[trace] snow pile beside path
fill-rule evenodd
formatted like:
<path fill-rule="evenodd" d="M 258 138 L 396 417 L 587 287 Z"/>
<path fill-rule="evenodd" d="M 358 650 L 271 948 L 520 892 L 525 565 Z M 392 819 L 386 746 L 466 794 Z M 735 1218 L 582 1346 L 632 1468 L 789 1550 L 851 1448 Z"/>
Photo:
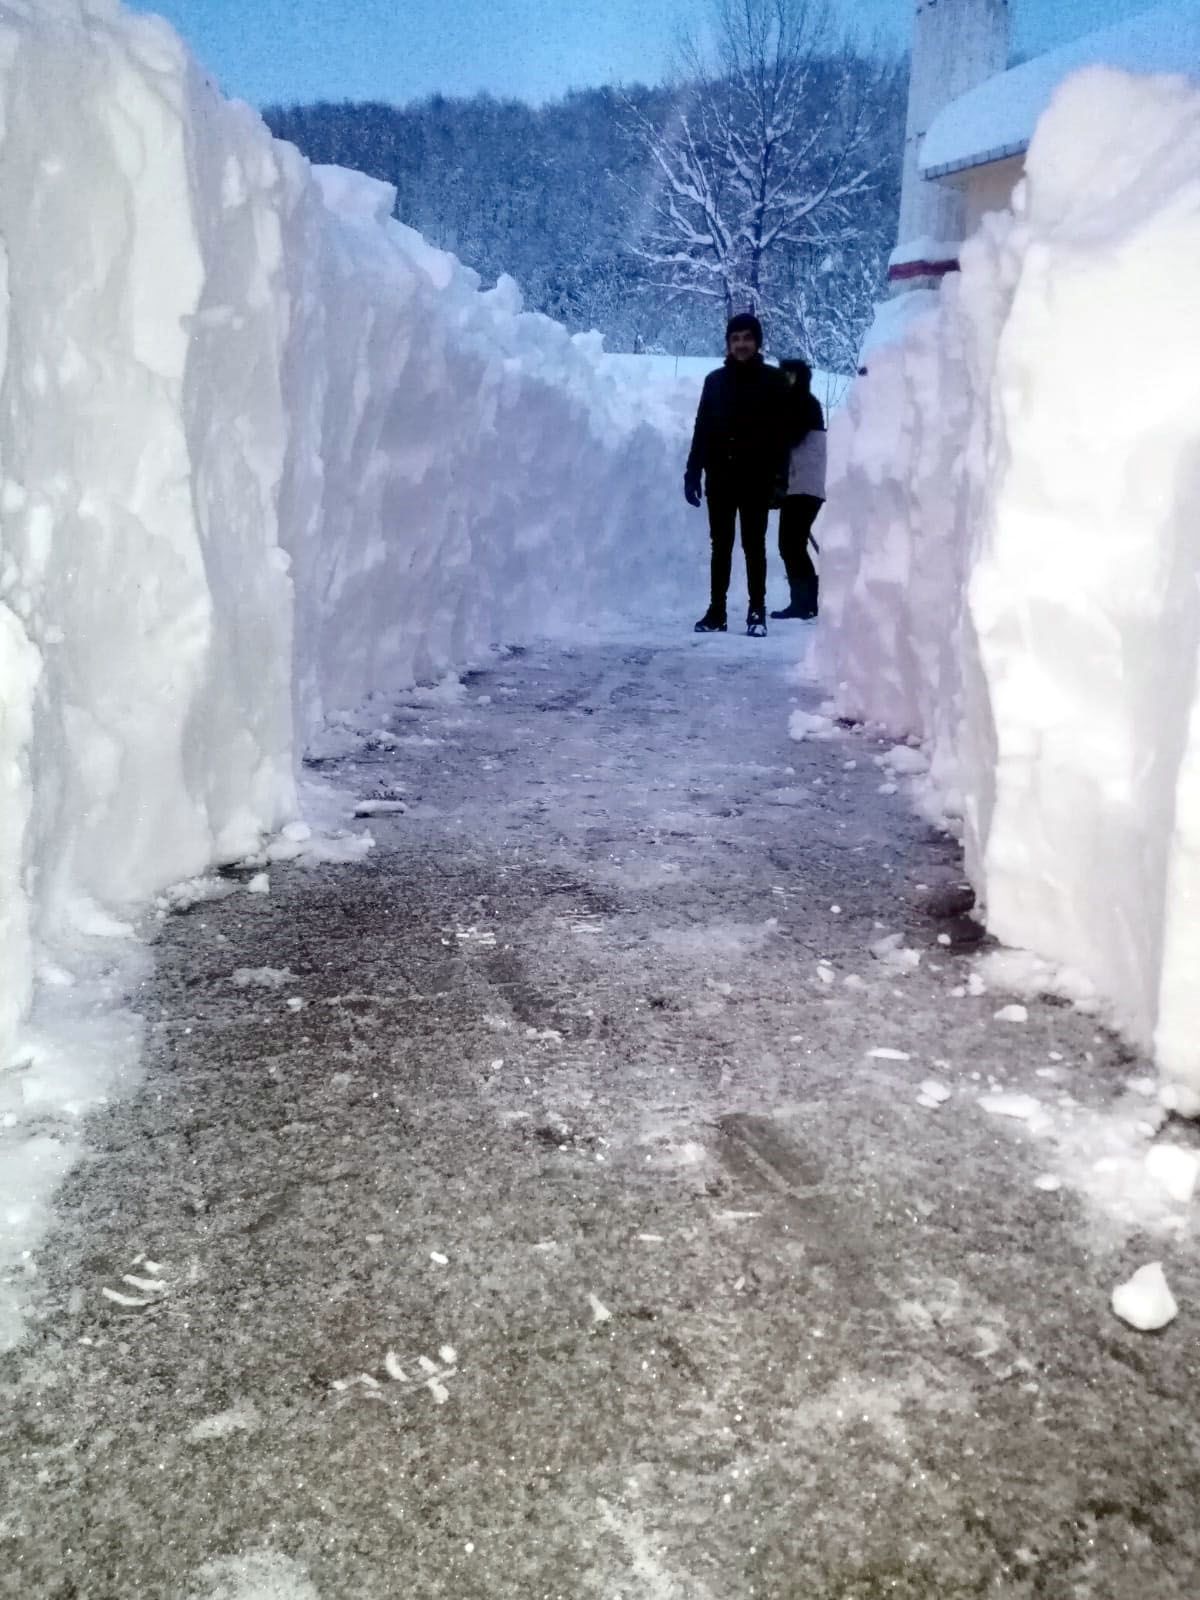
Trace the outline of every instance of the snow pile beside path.
<path fill-rule="evenodd" d="M 16 1 L 0 16 L 0 284 L 0 944 L 0 1064 L 7 1060 L 35 981 L 36 954 L 214 863 L 243 857 L 296 812 L 295 759 L 330 712 L 476 659 L 494 640 L 568 627 L 583 615 L 695 602 L 697 525 L 679 490 L 686 435 L 601 363 L 598 337 L 574 338 L 546 318 L 524 314 L 511 281 L 480 294 L 475 275 L 391 219 L 392 191 L 355 174 L 313 170 L 246 106 L 223 101 L 161 19 L 127 13 L 113 0 Z"/>
<path fill-rule="evenodd" d="M 472 659 L 497 640 L 571 630 L 582 618 L 691 605 L 696 587 L 696 520 L 681 498 L 681 473 L 692 417 L 605 366 L 599 335 L 571 336 L 550 318 L 522 312 L 520 290 L 508 277 L 481 293 L 477 275 L 388 217 L 394 199 L 391 188 L 336 168 L 316 171 L 322 278 L 306 337 L 320 342 L 303 366 L 322 374 L 331 391 L 312 459 L 320 462 L 319 523 L 312 538 L 285 522 L 280 535 L 295 557 L 299 687 L 305 734 L 314 732 L 326 714 L 355 706 L 376 689 L 435 677 Z"/>
<path fill-rule="evenodd" d="M 963 819 L 969 869 L 994 934 L 1088 980 L 1137 1044 L 1154 1048 L 1167 1077 L 1200 1092 L 1200 695 L 1200 368 L 1191 353 L 1200 346 L 1200 94 L 1182 79 L 1145 80 L 1098 68 L 1067 81 L 1039 125 L 1013 215 L 992 215 L 963 250 L 960 280 L 946 282 L 938 313 L 915 324 L 901 343 L 877 352 L 831 438 L 835 475 L 823 524 L 824 673 L 835 682 L 838 710 L 927 742 L 934 781 Z"/>

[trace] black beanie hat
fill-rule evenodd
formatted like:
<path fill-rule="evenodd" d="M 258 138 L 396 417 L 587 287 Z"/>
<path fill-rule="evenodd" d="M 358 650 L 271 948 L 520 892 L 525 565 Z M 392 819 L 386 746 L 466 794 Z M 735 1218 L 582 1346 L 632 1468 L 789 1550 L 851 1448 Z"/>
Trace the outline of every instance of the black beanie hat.
<path fill-rule="evenodd" d="M 749 331 L 754 335 L 758 347 L 761 351 L 763 343 L 763 332 L 761 323 L 755 315 L 747 312 L 735 315 L 729 319 L 726 329 L 726 345 L 734 332 Z"/>

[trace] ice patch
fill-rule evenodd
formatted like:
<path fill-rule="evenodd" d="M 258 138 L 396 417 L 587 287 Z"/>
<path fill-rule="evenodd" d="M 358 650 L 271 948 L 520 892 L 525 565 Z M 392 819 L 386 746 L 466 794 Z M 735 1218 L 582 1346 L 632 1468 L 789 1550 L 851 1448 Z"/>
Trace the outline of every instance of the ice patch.
<path fill-rule="evenodd" d="M 305 1568 L 298 1562 L 277 1552 L 262 1550 L 241 1555 L 218 1557 L 204 1564 L 195 1575 L 197 1581 L 206 1586 L 199 1600 L 321 1600 L 318 1591 L 308 1578 Z"/>
<path fill-rule="evenodd" d="M 253 1404 L 247 1403 L 201 1419 L 190 1428 L 185 1436 L 188 1443 L 202 1443 L 217 1439 L 223 1439 L 239 1433 L 250 1434 L 258 1431 L 261 1426 L 261 1417 Z"/>
<path fill-rule="evenodd" d="M 699 958 L 707 956 L 720 959 L 751 954 L 779 934 L 778 918 L 770 918 L 761 923 L 728 923 L 699 928 L 656 928 L 651 930 L 650 940 L 673 951 Z"/>

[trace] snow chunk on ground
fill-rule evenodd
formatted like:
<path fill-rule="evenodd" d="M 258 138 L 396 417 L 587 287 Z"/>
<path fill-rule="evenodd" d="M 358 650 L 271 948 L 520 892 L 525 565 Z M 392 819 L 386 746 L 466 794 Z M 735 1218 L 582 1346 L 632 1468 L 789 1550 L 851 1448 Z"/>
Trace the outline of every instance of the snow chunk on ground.
<path fill-rule="evenodd" d="M 1118 1317 L 1140 1331 L 1155 1331 L 1168 1325 L 1178 1314 L 1178 1306 L 1167 1283 L 1161 1262 L 1151 1262 L 1138 1269 L 1129 1280 L 1114 1289 L 1112 1295 L 1112 1309 Z"/>
<path fill-rule="evenodd" d="M 1200 1118 L 1200 1087 L 1176 1081 L 1168 1081 L 1162 1085 L 1159 1094 L 1159 1100 L 1164 1109 L 1186 1118 Z"/>
<path fill-rule="evenodd" d="M 154 900 L 159 909 L 180 912 L 186 911 L 198 904 L 221 900 L 237 892 L 240 886 L 236 880 L 209 875 L 190 878 L 169 886 Z"/>
<path fill-rule="evenodd" d="M 833 719 L 826 716 L 797 709 L 791 713 L 788 723 L 788 731 L 791 738 L 799 743 L 805 740 L 831 740 L 837 737 L 839 731 Z"/>
<path fill-rule="evenodd" d="M 1088 1012 L 1096 1010 L 1097 997 L 1095 987 L 1080 973 L 1072 968 L 1054 964 L 1026 950 L 1007 948 L 982 954 L 975 962 L 975 971 L 986 987 L 1009 991 L 1033 999 L 1047 994 L 1069 1000 L 1080 1009 Z"/>
<path fill-rule="evenodd" d="M 1017 1093 L 994 1092 L 980 1097 L 977 1102 L 981 1108 L 990 1114 L 1031 1122 L 1044 1116 L 1044 1107 L 1034 1096 Z"/>
<path fill-rule="evenodd" d="M 405 801 L 393 799 L 378 799 L 368 798 L 362 800 L 355 806 L 354 815 L 358 817 L 367 817 L 379 815 L 395 815 L 404 814 L 408 809 L 408 805 Z"/>
<path fill-rule="evenodd" d="M 260 987 L 271 989 L 277 989 L 295 981 L 295 975 L 287 968 L 278 969 L 267 966 L 254 968 L 244 967 L 235 969 L 231 976 L 231 981 L 237 988 Z"/>
<path fill-rule="evenodd" d="M 1153 1145 L 1146 1155 L 1145 1164 L 1147 1173 L 1158 1182 L 1172 1199 L 1184 1205 L 1192 1199 L 1200 1173 L 1200 1152 L 1169 1144 Z"/>
<path fill-rule="evenodd" d="M 874 941 L 869 947 L 871 955 L 882 964 L 896 971 L 911 971 L 919 966 L 922 954 L 919 950 L 903 947 L 904 933 L 894 933 L 882 937 Z"/>
<path fill-rule="evenodd" d="M 926 773 L 930 765 L 929 757 L 921 749 L 903 745 L 897 745 L 880 758 L 880 764 L 898 776 L 914 776 Z"/>

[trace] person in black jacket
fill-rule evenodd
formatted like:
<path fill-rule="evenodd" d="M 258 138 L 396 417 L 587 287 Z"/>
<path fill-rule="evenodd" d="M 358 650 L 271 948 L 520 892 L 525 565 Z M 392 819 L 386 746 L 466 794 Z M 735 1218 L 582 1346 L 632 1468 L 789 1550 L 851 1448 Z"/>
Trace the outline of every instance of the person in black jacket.
<path fill-rule="evenodd" d="M 746 564 L 749 604 L 746 633 L 756 637 L 766 634 L 766 537 L 769 509 L 781 500 L 786 486 L 789 448 L 788 385 L 780 372 L 762 361 L 762 324 L 749 313 L 731 317 L 726 328 L 726 362 L 705 379 L 685 472 L 684 489 L 689 505 L 700 506 L 702 473 L 705 481 L 711 537 L 710 605 L 695 627 L 696 632 L 725 632 L 727 627 L 726 602 L 738 521 Z"/>

